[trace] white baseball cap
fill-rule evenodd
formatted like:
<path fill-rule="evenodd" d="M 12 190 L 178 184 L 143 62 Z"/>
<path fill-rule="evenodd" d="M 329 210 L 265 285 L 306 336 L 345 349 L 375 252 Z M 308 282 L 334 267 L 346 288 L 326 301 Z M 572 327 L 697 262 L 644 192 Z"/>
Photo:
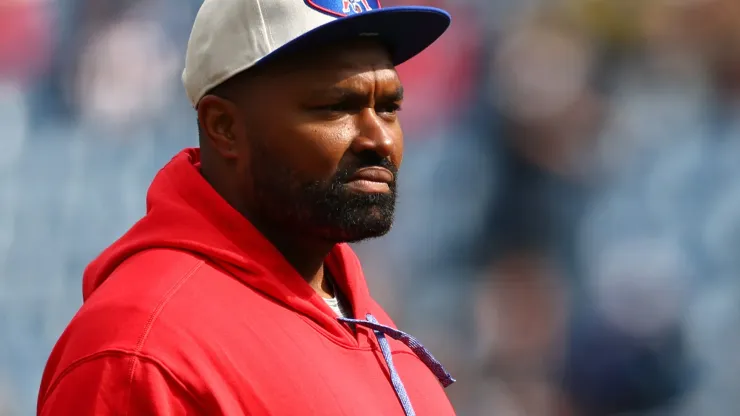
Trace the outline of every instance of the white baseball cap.
<path fill-rule="evenodd" d="M 188 43 L 182 80 L 189 98 L 194 108 L 208 91 L 237 74 L 280 55 L 322 45 L 330 45 L 342 40 L 360 37 L 375 37 L 388 48 L 394 65 L 399 65 L 424 50 L 441 36 L 449 26 L 452 19 L 446 11 L 431 7 L 412 6 L 381 8 L 380 0 L 204 0 L 195 20 Z"/>

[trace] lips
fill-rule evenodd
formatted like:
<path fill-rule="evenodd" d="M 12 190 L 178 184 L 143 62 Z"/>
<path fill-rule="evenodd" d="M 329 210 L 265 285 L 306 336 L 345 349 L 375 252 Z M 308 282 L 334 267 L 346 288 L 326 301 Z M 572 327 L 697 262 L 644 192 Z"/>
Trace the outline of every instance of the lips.
<path fill-rule="evenodd" d="M 380 167 L 370 167 L 368 168 L 362 168 L 357 172 L 350 178 L 350 182 L 360 181 L 364 181 L 389 184 L 393 182 L 394 178 L 394 174 L 387 169 Z"/>

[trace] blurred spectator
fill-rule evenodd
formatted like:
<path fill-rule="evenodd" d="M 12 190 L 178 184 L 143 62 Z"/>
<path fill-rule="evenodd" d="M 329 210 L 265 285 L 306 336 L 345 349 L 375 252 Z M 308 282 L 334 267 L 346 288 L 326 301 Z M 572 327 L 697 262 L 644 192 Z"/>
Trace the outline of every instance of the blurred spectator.
<path fill-rule="evenodd" d="M 31 100 L 35 127 L 41 127 L 56 123 L 67 125 L 78 120 L 100 117 L 99 123 L 111 122 L 121 128 L 123 119 L 133 117 L 126 125 L 135 126 L 140 113 L 147 122 L 160 116 L 159 111 L 177 97 L 183 96 L 179 82 L 179 74 L 188 33 L 201 0 L 57 0 L 55 7 L 58 25 L 50 68 L 36 87 Z M 120 96 L 120 104 L 107 97 Z"/>
<path fill-rule="evenodd" d="M 44 70 L 50 58 L 51 48 L 51 41 L 53 30 L 48 1 L 44 0 L 4 0 L 0 5 L 0 83 L 9 81 L 25 86 L 34 81 Z"/>
<path fill-rule="evenodd" d="M 548 255 L 543 253 L 536 245 L 518 246 L 506 251 L 494 260 L 484 280 L 475 289 L 476 329 L 478 341 L 475 359 L 481 371 L 477 374 L 482 380 L 481 386 L 475 390 L 483 397 L 476 414 L 554 415 L 562 400 L 556 373 L 562 362 L 567 321 L 568 299 L 566 280 L 562 274 L 563 270 Z"/>
<path fill-rule="evenodd" d="M 78 110 L 74 95 L 74 80 L 79 68 L 79 62 L 82 52 L 88 43 L 96 39 L 100 30 L 139 0 L 123 0 L 119 1 L 103 0 L 58 0 L 48 6 L 55 14 L 57 24 L 53 32 L 53 48 L 49 67 L 35 87 L 33 96 L 31 96 L 33 125 L 45 126 L 61 122 L 66 126 L 68 122 L 72 122 L 76 119 Z"/>
<path fill-rule="evenodd" d="M 575 329 L 565 368 L 565 388 L 575 416 L 613 416 L 623 414 L 652 414 L 663 411 L 675 415 L 682 394 L 687 392 L 687 381 L 691 375 L 687 369 L 685 345 L 681 337 L 681 332 L 672 333 L 652 342 L 636 340 L 596 320 L 591 320 L 579 324 Z"/>
<path fill-rule="evenodd" d="M 600 184 L 599 172 L 593 158 L 597 143 L 595 139 L 604 126 L 605 102 L 593 83 L 592 72 L 595 68 L 592 45 L 576 31 L 568 29 L 556 20 L 534 18 L 508 33 L 501 41 L 493 60 L 493 106 L 502 118 L 499 164 L 497 172 L 501 182 L 498 197 L 501 203 L 491 211 L 486 225 L 489 236 L 489 247 L 494 253 L 514 247 L 528 247 L 533 244 L 561 260 L 567 269 L 575 262 L 572 252 L 575 229 L 592 189 Z"/>
<path fill-rule="evenodd" d="M 414 59 L 400 66 L 398 70 L 406 91 L 402 118 L 405 133 L 409 141 L 427 140 L 435 137 L 436 131 L 460 120 L 468 109 L 468 103 L 474 96 L 479 75 L 483 49 L 481 43 L 482 25 L 475 17 L 475 10 L 467 5 L 437 0 L 409 1 L 396 0 L 391 2 L 383 2 L 385 6 L 391 5 L 418 4 L 436 7 L 444 7 L 454 16 L 455 22 L 440 40 Z"/>
<path fill-rule="evenodd" d="M 592 85 L 592 74 L 594 63 L 591 44 L 580 34 L 553 22 L 534 20 L 509 33 L 502 41 L 495 56 L 493 73 L 497 108 L 510 127 L 508 134 L 511 146 L 518 149 L 527 160 L 557 175 L 570 176 L 579 176 L 590 173 L 588 164 L 593 138 L 600 130 L 602 113 L 602 99 Z"/>
<path fill-rule="evenodd" d="M 180 69 L 179 58 L 174 47 L 168 42 L 161 28 L 155 22 L 139 19 L 124 18 L 101 29 L 82 53 L 79 70 L 76 81 L 77 88 L 74 101 L 79 103 L 82 120 L 85 124 L 95 123 L 104 129 L 111 128 L 118 130 L 125 126 L 134 126 L 157 120 L 174 98 L 172 78 L 177 78 Z"/>
<path fill-rule="evenodd" d="M 596 238 L 590 238 L 590 244 L 583 248 L 591 252 L 583 257 L 589 260 L 587 288 L 590 301 L 579 306 L 580 311 L 571 334 L 569 351 L 565 369 L 565 385 L 583 415 L 608 415 L 631 411 L 649 411 L 658 410 L 672 404 L 685 392 L 691 376 L 690 363 L 691 357 L 686 351 L 683 326 L 689 307 L 689 293 L 695 277 L 681 249 L 668 239 L 623 237 L 623 241 L 603 247 Z"/>

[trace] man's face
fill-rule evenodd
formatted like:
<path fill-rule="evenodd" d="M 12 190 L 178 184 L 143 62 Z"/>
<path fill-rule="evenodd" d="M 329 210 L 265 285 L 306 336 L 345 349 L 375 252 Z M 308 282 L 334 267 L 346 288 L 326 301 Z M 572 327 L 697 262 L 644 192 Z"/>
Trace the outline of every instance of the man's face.
<path fill-rule="evenodd" d="M 335 242 L 352 242 L 383 235 L 391 229 L 396 197 L 396 180 L 403 153 L 403 136 L 397 113 L 402 101 L 402 86 L 386 51 L 375 44 L 362 42 L 304 57 L 302 65 L 297 60 L 273 71 L 265 71 L 248 82 L 237 120 L 244 121 L 244 137 L 238 137 L 242 162 L 237 164 L 238 175 L 243 177 L 254 216 L 285 233 L 294 233 Z"/>

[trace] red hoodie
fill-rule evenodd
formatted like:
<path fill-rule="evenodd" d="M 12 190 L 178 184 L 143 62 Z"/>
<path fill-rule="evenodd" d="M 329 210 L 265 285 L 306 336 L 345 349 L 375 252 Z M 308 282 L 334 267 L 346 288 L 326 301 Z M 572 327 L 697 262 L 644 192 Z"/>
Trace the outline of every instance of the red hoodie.
<path fill-rule="evenodd" d="M 83 283 L 84 303 L 54 348 L 43 375 L 38 402 L 38 415 L 123 415 L 138 416 L 153 415 L 401 415 L 405 414 L 390 379 L 389 370 L 374 332 L 358 325 L 355 332 L 339 321 L 333 311 L 276 250 L 245 218 L 228 205 L 199 174 L 199 151 L 189 148 L 178 155 L 156 175 L 147 196 L 147 215 L 87 267 Z M 405 344 L 391 339 L 392 360 L 417 415 L 455 415 L 440 383 L 425 364 Z M 394 326 L 391 320 L 369 294 L 359 261 L 348 245 L 340 244 L 327 257 L 326 264 L 352 305 L 354 316 L 365 317 L 369 312 L 383 325 Z"/>

